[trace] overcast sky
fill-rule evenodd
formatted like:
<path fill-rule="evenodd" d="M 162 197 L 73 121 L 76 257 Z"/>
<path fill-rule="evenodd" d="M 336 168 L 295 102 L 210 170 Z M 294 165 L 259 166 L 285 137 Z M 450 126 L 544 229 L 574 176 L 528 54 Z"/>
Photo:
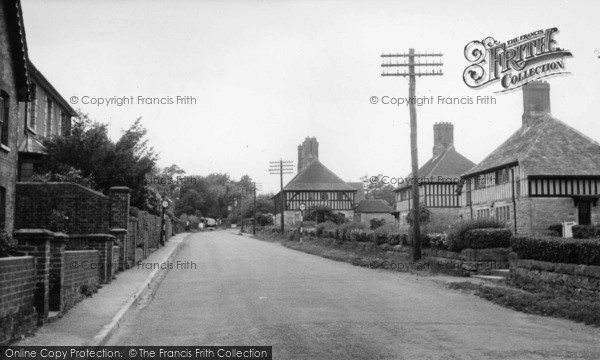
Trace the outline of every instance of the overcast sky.
<path fill-rule="evenodd" d="M 191 174 L 207 175 L 212 172 L 225 172 L 238 179 L 246 173 L 263 185 L 264 191 L 278 191 L 279 179 L 268 174 L 269 161 L 280 159 L 297 161 L 297 146 L 307 136 L 317 136 L 321 161 L 346 181 L 358 181 L 361 176 L 381 174 L 402 178 L 410 172 L 409 111 L 406 106 L 370 104 L 370 96 L 407 97 L 408 81 L 401 77 L 381 77 L 381 52 L 403 52 L 412 47 L 421 52 L 443 52 L 444 76 L 417 79 L 417 95 L 453 97 L 496 96 L 496 105 L 427 105 L 418 108 L 419 156 L 421 165 L 431 157 L 433 141 L 432 127 L 435 122 L 452 122 L 455 126 L 455 148 L 474 162 L 479 162 L 521 126 L 522 94 L 518 91 L 498 95 L 499 83 L 475 91 L 464 84 L 461 74 L 469 64 L 462 53 L 466 43 L 490 36 L 502 42 L 541 29 L 557 27 L 560 32 L 554 37 L 559 46 L 571 51 L 574 57 L 564 60 L 570 75 L 549 78 L 553 115 L 593 138 L 600 141 L 599 101 L 600 87 L 600 1 L 504 1 L 500 2 L 446 1 L 202 1 L 182 0 L 158 1 L 125 0 L 97 1 L 66 0 L 22 0 L 30 59 L 68 101 L 72 96 L 101 98 L 122 97 L 164 97 L 191 96 L 197 99 L 196 105 L 74 105 L 96 120 L 110 124 L 113 140 L 140 115 L 154 147 L 160 154 L 160 166 L 177 164 Z"/>

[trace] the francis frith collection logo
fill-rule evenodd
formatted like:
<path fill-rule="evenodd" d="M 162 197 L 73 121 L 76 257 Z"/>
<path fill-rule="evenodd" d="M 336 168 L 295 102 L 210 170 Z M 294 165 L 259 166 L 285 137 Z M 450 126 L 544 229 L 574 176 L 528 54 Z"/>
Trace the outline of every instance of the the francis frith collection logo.
<path fill-rule="evenodd" d="M 466 85 L 472 88 L 479 88 L 492 83 L 499 82 L 502 88 L 499 92 L 510 91 L 521 87 L 531 81 L 538 80 L 545 77 L 568 73 L 565 69 L 565 58 L 573 56 L 568 50 L 558 47 L 554 37 L 558 31 L 557 27 L 544 30 L 539 30 L 522 35 L 505 42 L 500 42 L 489 36 L 481 41 L 476 40 L 472 41 L 465 46 L 464 55 L 471 64 L 464 71 L 463 78 Z"/>

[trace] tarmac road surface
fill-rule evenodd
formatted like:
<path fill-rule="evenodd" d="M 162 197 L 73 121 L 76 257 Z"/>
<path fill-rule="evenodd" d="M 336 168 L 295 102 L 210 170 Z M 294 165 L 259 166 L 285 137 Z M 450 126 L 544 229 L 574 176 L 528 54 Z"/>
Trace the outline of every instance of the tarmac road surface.
<path fill-rule="evenodd" d="M 266 242 L 221 230 L 196 234 L 187 238 L 177 258 L 152 299 L 148 300 L 116 333 L 108 345 L 232 345 L 273 346 L 274 359 L 596 359 L 600 359 L 600 329 L 560 319 L 528 315 L 498 306 L 477 297 L 448 289 L 431 277 L 357 267 L 288 249 L 277 243 Z"/>

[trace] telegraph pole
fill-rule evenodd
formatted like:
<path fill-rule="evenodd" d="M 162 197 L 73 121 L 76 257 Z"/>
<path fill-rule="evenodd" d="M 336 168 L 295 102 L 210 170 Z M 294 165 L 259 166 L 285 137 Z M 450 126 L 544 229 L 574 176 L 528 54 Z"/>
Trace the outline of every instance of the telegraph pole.
<path fill-rule="evenodd" d="M 410 123 L 411 132 L 410 133 L 411 151 L 412 173 L 413 220 L 413 261 L 417 261 L 421 259 L 420 218 L 418 171 L 417 123 L 416 104 L 416 76 L 439 76 L 443 75 L 442 70 L 438 68 L 443 65 L 440 60 L 435 60 L 442 57 L 442 53 L 422 54 L 415 54 L 414 48 L 410 48 L 408 54 L 382 54 L 381 58 L 401 58 L 403 62 L 399 60 L 393 63 L 384 61 L 381 65 L 384 69 L 382 76 L 397 76 L 408 77 L 409 81 L 409 101 Z M 407 67 L 409 71 L 405 71 L 387 72 L 386 68 L 392 67 Z M 422 72 L 416 72 L 415 67 L 431 66 L 435 68 Z M 414 58 L 423 58 L 425 62 L 421 59 L 417 64 Z M 432 63 L 428 59 L 433 57 Z M 408 63 L 405 62 L 408 58 Z"/>
<path fill-rule="evenodd" d="M 281 159 L 278 161 L 271 161 L 269 171 L 271 175 L 280 175 L 280 188 L 279 199 L 281 215 L 281 231 L 283 235 L 284 229 L 284 220 L 285 200 L 283 188 L 283 174 L 293 174 L 294 168 L 293 161 L 284 161 Z"/>
<path fill-rule="evenodd" d="M 257 209 L 256 202 L 257 198 L 256 195 L 257 191 L 257 187 L 258 187 L 260 191 L 262 187 L 262 184 L 257 184 L 255 181 L 254 184 L 254 199 L 253 220 L 253 234 L 256 235 L 256 224 L 257 220 L 256 213 Z"/>

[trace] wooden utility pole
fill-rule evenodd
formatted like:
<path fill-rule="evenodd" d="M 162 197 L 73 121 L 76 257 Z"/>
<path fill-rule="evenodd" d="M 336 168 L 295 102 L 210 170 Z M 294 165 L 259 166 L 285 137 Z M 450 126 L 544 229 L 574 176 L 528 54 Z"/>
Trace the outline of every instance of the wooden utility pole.
<path fill-rule="evenodd" d="M 411 130 L 410 134 L 411 150 L 412 174 L 413 224 L 413 262 L 421 259 L 420 219 L 419 189 L 418 174 L 418 157 L 417 134 L 416 95 L 416 76 L 439 76 L 443 75 L 441 68 L 437 72 L 435 68 L 430 71 L 420 72 L 415 72 L 415 67 L 426 66 L 439 67 L 443 65 L 440 61 L 427 62 L 429 57 L 441 57 L 442 53 L 422 54 L 415 54 L 414 49 L 410 48 L 408 54 L 382 54 L 381 58 L 408 58 L 408 63 L 396 61 L 395 63 L 389 62 L 385 62 L 381 65 L 384 69 L 382 76 L 400 76 L 409 78 L 409 100 L 410 124 Z M 408 71 L 387 72 L 385 69 L 390 67 L 408 67 Z M 421 57 L 425 58 L 425 62 L 415 62 L 416 57 Z"/>
<path fill-rule="evenodd" d="M 256 227 L 257 217 L 256 215 L 257 207 L 256 203 L 257 199 L 257 187 L 261 188 L 262 184 L 257 184 L 255 181 L 254 184 L 254 194 L 253 217 L 253 233 L 255 236 L 256 232 Z"/>
<path fill-rule="evenodd" d="M 284 161 L 281 159 L 278 161 L 271 161 L 269 171 L 271 175 L 280 175 L 280 184 L 279 203 L 281 215 L 281 229 L 282 235 L 284 232 L 284 221 L 285 199 L 285 195 L 283 189 L 283 174 L 293 174 L 294 168 L 293 161 Z"/>

